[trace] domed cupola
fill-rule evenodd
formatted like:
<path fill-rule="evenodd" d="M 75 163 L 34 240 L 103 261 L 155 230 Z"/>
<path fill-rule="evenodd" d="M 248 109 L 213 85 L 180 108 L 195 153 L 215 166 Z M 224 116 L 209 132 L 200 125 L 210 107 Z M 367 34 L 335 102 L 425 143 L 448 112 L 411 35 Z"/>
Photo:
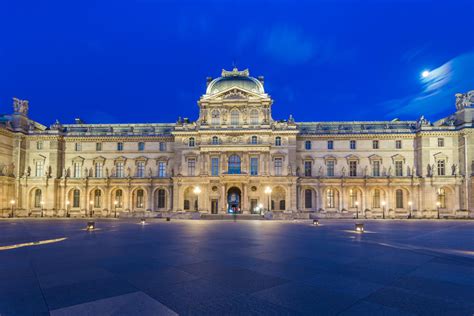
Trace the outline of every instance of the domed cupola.
<path fill-rule="evenodd" d="M 213 95 L 232 88 L 238 88 L 249 91 L 255 93 L 264 94 L 264 88 L 262 83 L 260 80 L 250 76 L 248 69 L 240 71 L 236 68 L 232 68 L 234 69 L 231 71 L 222 70 L 221 77 L 215 79 L 211 81 L 208 85 L 206 92 L 207 95 Z"/>

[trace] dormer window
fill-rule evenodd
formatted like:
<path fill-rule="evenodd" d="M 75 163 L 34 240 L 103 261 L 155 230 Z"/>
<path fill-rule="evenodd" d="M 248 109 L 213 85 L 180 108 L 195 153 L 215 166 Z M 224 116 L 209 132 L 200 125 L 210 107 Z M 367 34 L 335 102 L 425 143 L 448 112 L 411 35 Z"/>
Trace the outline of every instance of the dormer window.
<path fill-rule="evenodd" d="M 196 138 L 193 137 L 189 138 L 188 142 L 188 146 L 191 147 L 195 147 L 195 139 Z"/>
<path fill-rule="evenodd" d="M 275 139 L 275 146 L 281 146 L 281 137 L 279 136 L 278 135 Z"/>

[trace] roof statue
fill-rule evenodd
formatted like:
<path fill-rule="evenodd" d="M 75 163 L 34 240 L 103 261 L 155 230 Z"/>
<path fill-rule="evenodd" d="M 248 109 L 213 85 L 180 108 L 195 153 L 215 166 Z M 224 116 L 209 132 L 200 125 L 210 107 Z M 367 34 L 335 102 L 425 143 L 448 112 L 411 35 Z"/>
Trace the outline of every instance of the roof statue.
<path fill-rule="evenodd" d="M 474 103 L 474 90 L 472 90 L 466 93 L 458 93 L 454 96 L 456 96 L 456 108 L 457 110 L 461 110 L 467 107 L 472 107 Z"/>
<path fill-rule="evenodd" d="M 239 71 L 237 67 L 234 67 L 232 71 L 228 71 L 224 69 L 222 69 L 221 77 L 249 77 L 249 70 L 247 69 L 240 71 Z"/>
<path fill-rule="evenodd" d="M 29 105 L 29 101 L 25 100 L 22 100 L 17 98 L 13 98 L 13 102 L 14 112 L 17 113 L 27 116 L 28 114 Z"/>

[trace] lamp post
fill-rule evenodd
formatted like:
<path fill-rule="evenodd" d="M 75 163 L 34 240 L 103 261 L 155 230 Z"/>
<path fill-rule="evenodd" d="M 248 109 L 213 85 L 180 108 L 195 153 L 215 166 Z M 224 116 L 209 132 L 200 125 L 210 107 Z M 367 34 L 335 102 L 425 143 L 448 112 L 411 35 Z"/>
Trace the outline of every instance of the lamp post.
<path fill-rule="evenodd" d="M 440 201 L 438 201 L 436 202 L 437 210 L 437 219 L 440 219 L 440 205 L 441 205 Z"/>
<path fill-rule="evenodd" d="M 69 209 L 70 201 L 68 200 L 66 200 L 65 204 L 66 202 L 66 217 L 69 217 Z"/>
<path fill-rule="evenodd" d="M 91 201 L 89 202 L 90 206 L 90 216 L 92 219 L 93 211 L 93 203 L 95 202 Z"/>
<path fill-rule="evenodd" d="M 409 210 L 409 217 L 408 217 L 409 219 L 412 218 L 412 201 L 410 201 L 408 202 Z"/>
<path fill-rule="evenodd" d="M 117 206 L 118 202 L 116 199 L 114 202 L 114 218 L 118 217 L 116 216 L 117 214 Z"/>
<path fill-rule="evenodd" d="M 196 196 L 196 210 L 198 213 L 199 209 L 199 195 L 201 192 L 201 190 L 199 186 L 196 186 L 193 191 L 193 192 Z"/>
<path fill-rule="evenodd" d="M 385 206 L 386 202 L 384 201 L 382 201 L 383 213 L 383 219 L 385 219 Z"/>
<path fill-rule="evenodd" d="M 13 199 L 10 201 L 11 207 L 11 216 L 13 219 L 14 215 L 14 206 L 16 201 Z"/>
<path fill-rule="evenodd" d="M 268 195 L 268 211 L 270 211 L 270 200 L 272 191 L 271 187 L 267 186 L 265 189 L 264 193 Z"/>
<path fill-rule="evenodd" d="M 261 203 L 259 203 L 257 207 L 260 214 L 261 215 L 262 215 L 263 209 L 263 204 Z"/>
<path fill-rule="evenodd" d="M 356 210 L 356 219 L 358 219 L 358 210 L 359 202 L 357 201 L 355 202 Z"/>
<path fill-rule="evenodd" d="M 44 201 L 42 201 L 40 202 L 41 208 L 41 217 L 43 217 L 44 205 Z"/>

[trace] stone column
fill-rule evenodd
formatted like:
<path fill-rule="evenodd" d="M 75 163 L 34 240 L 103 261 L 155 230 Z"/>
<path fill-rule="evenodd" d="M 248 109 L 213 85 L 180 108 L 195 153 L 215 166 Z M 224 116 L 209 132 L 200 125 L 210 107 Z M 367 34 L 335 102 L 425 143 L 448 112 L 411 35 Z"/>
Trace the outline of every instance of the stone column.
<path fill-rule="evenodd" d="M 225 214 L 226 212 L 226 206 L 227 202 L 226 195 L 226 186 L 223 184 L 222 183 L 221 194 L 220 209 L 222 210 L 219 212 Z"/>

